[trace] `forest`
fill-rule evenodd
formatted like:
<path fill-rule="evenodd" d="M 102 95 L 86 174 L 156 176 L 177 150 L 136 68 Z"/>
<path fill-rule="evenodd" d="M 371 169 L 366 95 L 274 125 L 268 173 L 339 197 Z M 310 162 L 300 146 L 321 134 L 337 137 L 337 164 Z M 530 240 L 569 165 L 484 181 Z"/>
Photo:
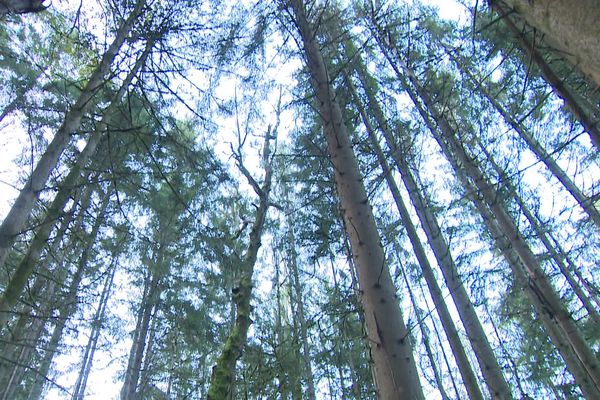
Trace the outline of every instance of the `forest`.
<path fill-rule="evenodd" d="M 83 399 L 451 400 L 600 399 L 600 9 L 596 0 L 459 0 L 442 2 L 378 0 L 243 0 L 0 0 L 0 400 Z"/>

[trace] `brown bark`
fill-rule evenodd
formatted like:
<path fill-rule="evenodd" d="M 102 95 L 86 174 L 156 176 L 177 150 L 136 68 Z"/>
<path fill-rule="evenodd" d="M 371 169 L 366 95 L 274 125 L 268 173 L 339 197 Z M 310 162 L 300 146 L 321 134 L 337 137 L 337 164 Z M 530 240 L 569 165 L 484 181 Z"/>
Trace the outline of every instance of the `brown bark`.
<path fill-rule="evenodd" d="M 391 278 L 384 256 L 379 234 L 343 119 L 342 114 L 329 81 L 329 76 L 317 42 L 315 32 L 309 24 L 303 2 L 299 0 L 292 0 L 287 3 L 301 37 L 301 42 L 322 122 L 327 143 L 329 156 L 335 172 L 335 181 L 347 232 L 350 239 L 354 261 L 357 269 L 367 333 L 372 355 L 375 381 L 379 398 L 388 400 L 401 399 L 424 399 L 418 376 L 416 365 L 412 354 L 409 333 L 404 323 L 396 294 L 396 289 Z"/>

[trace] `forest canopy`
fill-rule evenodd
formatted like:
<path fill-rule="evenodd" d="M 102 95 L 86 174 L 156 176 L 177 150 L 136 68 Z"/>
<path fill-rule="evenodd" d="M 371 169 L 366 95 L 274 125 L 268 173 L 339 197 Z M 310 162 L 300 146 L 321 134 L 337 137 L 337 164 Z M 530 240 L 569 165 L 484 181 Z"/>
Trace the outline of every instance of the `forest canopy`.
<path fill-rule="evenodd" d="M 600 133 L 599 8 L 594 1 L 501 0 L 451 2 L 459 18 L 450 18 L 429 1 L 360 1 L 332 2 L 289 0 L 230 2 L 210 0 L 142 0 L 56 1 L 0 0 L 0 176 L 0 400 L 73 399 L 292 399 L 600 399 Z"/>

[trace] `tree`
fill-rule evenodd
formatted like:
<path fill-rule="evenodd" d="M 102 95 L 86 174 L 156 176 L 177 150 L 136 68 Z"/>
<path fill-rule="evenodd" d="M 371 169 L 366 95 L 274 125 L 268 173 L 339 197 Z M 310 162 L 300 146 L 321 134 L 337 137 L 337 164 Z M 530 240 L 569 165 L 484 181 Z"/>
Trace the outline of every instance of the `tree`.
<path fill-rule="evenodd" d="M 300 34 L 313 89 L 317 98 L 330 158 L 335 170 L 336 183 L 348 235 L 351 241 L 353 258 L 357 268 L 362 298 L 361 297 L 373 359 L 378 396 L 385 399 L 419 399 L 423 397 L 413 356 L 411 343 L 398 305 L 395 288 L 386 266 L 378 232 L 348 136 L 346 127 L 342 119 L 341 111 L 329 82 L 328 74 L 318 46 L 316 33 L 308 22 L 304 4 L 300 1 L 291 1 L 286 4 Z"/>

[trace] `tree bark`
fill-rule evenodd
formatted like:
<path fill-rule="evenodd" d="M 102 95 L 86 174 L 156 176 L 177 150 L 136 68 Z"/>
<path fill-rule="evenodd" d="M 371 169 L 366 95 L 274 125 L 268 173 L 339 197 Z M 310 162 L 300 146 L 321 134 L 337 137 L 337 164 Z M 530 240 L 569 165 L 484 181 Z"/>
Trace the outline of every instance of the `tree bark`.
<path fill-rule="evenodd" d="M 300 34 L 313 89 L 315 93 L 327 143 L 329 156 L 334 168 L 336 185 L 358 275 L 369 343 L 373 360 L 375 382 L 379 398 L 388 400 L 401 399 L 424 399 L 411 347 L 409 333 L 404 323 L 396 294 L 396 290 L 385 261 L 379 234 L 348 135 L 339 106 L 329 80 L 329 76 L 317 42 L 315 32 L 308 22 L 303 2 L 299 0 L 290 0 L 287 4 Z"/>
<path fill-rule="evenodd" d="M 589 134 L 592 142 L 598 148 L 600 148 L 600 129 L 597 112 L 593 105 L 589 107 L 585 107 L 563 80 L 556 74 L 545 60 L 543 56 L 537 51 L 534 45 L 515 24 L 498 3 L 492 2 L 492 8 L 496 10 L 499 15 L 503 17 L 505 23 L 517 38 L 523 49 L 539 67 L 541 74 L 557 95 L 564 100 L 565 104 Z M 561 53 L 564 55 L 569 53 Z M 586 0 L 587 4 L 590 1 Z M 580 7 L 576 5 L 573 7 Z"/>
<path fill-rule="evenodd" d="M 598 39 L 600 35 L 600 9 L 596 0 L 503 0 L 512 8 L 529 24 L 545 35 L 546 41 L 564 56 L 597 84 L 600 85 L 600 43 Z"/>

